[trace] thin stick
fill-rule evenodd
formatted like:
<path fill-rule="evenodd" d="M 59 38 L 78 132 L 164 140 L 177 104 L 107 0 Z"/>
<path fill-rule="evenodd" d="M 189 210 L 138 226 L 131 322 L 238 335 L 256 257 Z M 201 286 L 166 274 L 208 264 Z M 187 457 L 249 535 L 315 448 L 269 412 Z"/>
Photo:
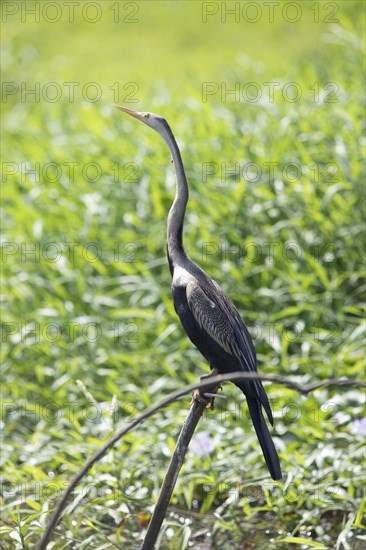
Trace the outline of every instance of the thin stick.
<path fill-rule="evenodd" d="M 145 537 L 140 550 L 149 550 L 153 549 L 163 523 L 172 494 L 180 471 L 184 462 L 185 456 L 190 442 L 197 425 L 206 407 L 206 403 L 195 401 L 192 404 L 189 412 L 178 439 L 162 485 L 160 491 L 157 502 L 146 533 Z"/>

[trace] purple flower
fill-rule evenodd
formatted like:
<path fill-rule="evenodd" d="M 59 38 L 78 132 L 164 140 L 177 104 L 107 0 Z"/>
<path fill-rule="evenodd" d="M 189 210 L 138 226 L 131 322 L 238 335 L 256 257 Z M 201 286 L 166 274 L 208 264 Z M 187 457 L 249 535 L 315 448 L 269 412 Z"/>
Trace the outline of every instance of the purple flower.
<path fill-rule="evenodd" d="M 366 416 L 361 419 L 357 419 L 352 423 L 350 431 L 354 434 L 359 434 L 366 435 Z"/>
<path fill-rule="evenodd" d="M 205 432 L 201 432 L 196 434 L 191 443 L 191 451 L 194 456 L 198 458 L 209 455 L 214 448 L 214 440 L 209 433 Z"/>

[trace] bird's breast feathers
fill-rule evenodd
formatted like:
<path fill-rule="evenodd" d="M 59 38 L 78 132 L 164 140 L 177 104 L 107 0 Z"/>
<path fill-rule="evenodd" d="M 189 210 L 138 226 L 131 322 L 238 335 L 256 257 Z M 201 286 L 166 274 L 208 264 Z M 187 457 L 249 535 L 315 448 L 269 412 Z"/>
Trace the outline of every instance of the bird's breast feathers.
<path fill-rule="evenodd" d="M 172 284 L 173 282 L 173 286 L 180 287 L 186 287 L 189 282 L 193 279 L 192 275 L 185 269 L 182 267 L 178 266 L 174 268 L 173 279 Z"/>

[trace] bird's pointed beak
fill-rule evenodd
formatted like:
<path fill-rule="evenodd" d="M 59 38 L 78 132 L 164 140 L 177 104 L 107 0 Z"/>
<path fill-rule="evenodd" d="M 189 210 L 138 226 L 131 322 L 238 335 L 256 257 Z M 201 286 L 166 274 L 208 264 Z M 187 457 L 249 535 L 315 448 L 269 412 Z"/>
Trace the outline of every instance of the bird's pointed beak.
<path fill-rule="evenodd" d="M 143 114 L 144 113 L 137 112 L 127 108 L 121 106 L 116 104 L 111 105 L 122 111 L 141 121 L 144 121 Z"/>

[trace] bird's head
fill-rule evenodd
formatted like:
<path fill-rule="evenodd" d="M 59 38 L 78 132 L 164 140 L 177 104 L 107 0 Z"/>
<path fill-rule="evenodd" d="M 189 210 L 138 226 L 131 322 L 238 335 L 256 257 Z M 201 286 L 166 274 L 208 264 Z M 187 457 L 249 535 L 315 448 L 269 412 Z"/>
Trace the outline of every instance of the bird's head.
<path fill-rule="evenodd" d="M 139 112 L 123 107 L 119 105 L 113 105 L 118 109 L 126 113 L 147 125 L 156 131 L 165 138 L 166 131 L 170 128 L 165 118 L 159 115 L 149 112 Z"/>

